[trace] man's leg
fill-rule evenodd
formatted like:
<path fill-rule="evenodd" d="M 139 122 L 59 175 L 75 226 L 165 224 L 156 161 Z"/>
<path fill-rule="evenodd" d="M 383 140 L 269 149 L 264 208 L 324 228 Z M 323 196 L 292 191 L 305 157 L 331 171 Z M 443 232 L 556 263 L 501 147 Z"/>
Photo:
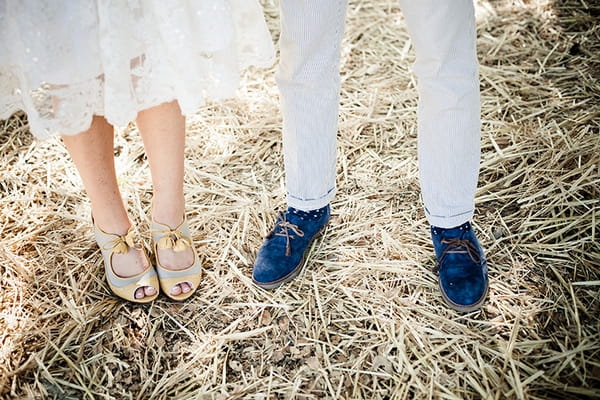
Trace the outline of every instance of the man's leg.
<path fill-rule="evenodd" d="M 340 46 L 344 28 L 347 0 L 281 0 L 281 33 L 280 42 L 281 58 L 276 79 L 281 95 L 281 108 L 283 115 L 283 135 L 284 157 L 288 197 L 288 205 L 306 211 L 320 208 L 329 204 L 335 190 L 336 154 L 336 138 L 338 118 L 340 82 L 339 70 L 340 58 Z"/>
<path fill-rule="evenodd" d="M 336 152 L 336 141 L 339 101 L 339 85 L 340 46 L 344 28 L 347 0 L 281 0 L 281 33 L 280 42 L 281 58 L 276 79 L 281 93 L 281 107 L 283 115 L 283 142 L 287 189 L 288 210 L 279 217 L 271 234 L 265 241 L 258 254 L 254 265 L 253 279 L 256 284 L 264 288 L 274 288 L 294 278 L 303 266 L 305 256 L 315 236 L 324 226 L 330 216 L 329 203 L 335 192 Z"/>
<path fill-rule="evenodd" d="M 480 162 L 480 105 L 475 23 L 473 0 L 458 0 L 450 2 L 443 0 L 399 0 L 417 56 L 414 70 L 418 81 L 419 103 L 418 115 L 420 183 L 427 217 L 432 227 L 431 231 L 437 258 L 441 289 L 444 299 L 451 307 L 460 311 L 469 311 L 479 308 L 485 299 L 488 285 L 486 260 L 469 223 L 474 214 L 474 201 Z"/>

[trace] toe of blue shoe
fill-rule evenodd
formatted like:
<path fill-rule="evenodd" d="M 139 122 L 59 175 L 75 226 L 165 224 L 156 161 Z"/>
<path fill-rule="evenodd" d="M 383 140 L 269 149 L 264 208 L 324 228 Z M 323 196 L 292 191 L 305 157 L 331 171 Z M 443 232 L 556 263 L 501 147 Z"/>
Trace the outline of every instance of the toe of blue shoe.
<path fill-rule="evenodd" d="M 271 246 L 267 244 L 260 249 L 253 267 L 253 280 L 258 284 L 268 285 L 278 283 L 292 273 L 300 262 L 299 257 L 289 256 L 285 256 L 285 249 L 279 247 L 281 246 Z"/>
<path fill-rule="evenodd" d="M 461 311 L 467 311 L 479 308 L 487 293 L 488 287 L 488 280 L 485 268 L 472 268 L 472 266 L 468 269 L 455 266 L 445 271 L 440 271 L 439 283 L 443 296 L 452 307 Z"/>

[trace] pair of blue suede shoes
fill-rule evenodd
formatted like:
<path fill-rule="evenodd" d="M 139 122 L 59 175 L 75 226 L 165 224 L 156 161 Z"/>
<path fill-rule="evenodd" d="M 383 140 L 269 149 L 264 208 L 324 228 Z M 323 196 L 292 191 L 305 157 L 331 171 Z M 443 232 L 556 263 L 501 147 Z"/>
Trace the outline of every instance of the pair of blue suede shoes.
<path fill-rule="evenodd" d="M 473 231 L 471 224 L 468 222 L 460 226 L 449 229 L 430 227 L 437 261 L 434 270 L 438 275 L 438 281 L 442 296 L 447 305 L 460 312 L 474 311 L 482 306 L 488 291 L 488 280 L 487 265 L 483 251 Z M 330 205 L 320 209 L 306 212 L 290 207 L 276 219 L 274 228 L 266 238 L 258 253 L 253 269 L 253 281 L 258 286 L 267 289 L 274 289 L 296 277 L 304 266 L 306 256 L 313 241 L 325 227 L 330 217 Z"/>

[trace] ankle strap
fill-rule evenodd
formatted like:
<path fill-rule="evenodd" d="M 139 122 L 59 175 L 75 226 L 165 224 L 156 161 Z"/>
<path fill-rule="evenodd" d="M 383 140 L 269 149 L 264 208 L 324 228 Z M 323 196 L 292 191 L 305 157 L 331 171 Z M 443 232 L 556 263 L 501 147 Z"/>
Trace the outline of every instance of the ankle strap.
<path fill-rule="evenodd" d="M 134 230 L 133 226 L 130 227 L 125 235 L 120 235 L 103 232 L 94 222 L 94 232 L 95 238 L 101 250 L 106 251 L 111 251 L 117 254 L 123 254 L 127 253 L 128 249 L 139 247 L 139 239 Z"/>

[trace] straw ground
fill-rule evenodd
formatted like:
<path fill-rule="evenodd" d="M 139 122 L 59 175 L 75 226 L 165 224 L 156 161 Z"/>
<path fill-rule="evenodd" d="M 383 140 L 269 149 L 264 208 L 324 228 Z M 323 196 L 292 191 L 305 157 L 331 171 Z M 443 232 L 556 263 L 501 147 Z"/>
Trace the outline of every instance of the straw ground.
<path fill-rule="evenodd" d="M 462 316 L 443 306 L 431 268 L 433 252 L 419 198 L 416 153 L 416 91 L 409 67 L 415 58 L 395 0 L 353 0 L 350 5 L 343 52 L 337 191 L 330 227 L 312 249 L 308 266 L 297 280 L 273 292 L 256 289 L 250 280 L 252 260 L 278 209 L 285 205 L 278 98 L 272 69 L 247 72 L 238 98 L 208 105 L 188 119 L 186 192 L 189 216 L 204 263 L 205 278 L 196 296 L 180 305 L 162 298 L 148 306 L 129 305 L 111 295 L 105 282 L 99 252 L 92 238 L 89 204 L 73 166 L 59 140 L 33 141 L 24 115 L 18 114 L 0 124 L 0 282 L 0 395 L 6 398 L 108 399 L 293 398 L 579 399 L 600 397 L 599 159 L 600 155 L 600 9 L 596 1 L 482 0 L 477 4 L 482 105 L 482 161 L 475 222 L 490 263 L 491 291 L 483 310 Z M 151 196 L 149 173 L 137 130 L 133 125 L 119 130 L 115 152 L 122 189 L 134 217 L 144 229 Z M 277 5 L 266 2 L 267 18 L 275 36 L 278 32 Z"/>

